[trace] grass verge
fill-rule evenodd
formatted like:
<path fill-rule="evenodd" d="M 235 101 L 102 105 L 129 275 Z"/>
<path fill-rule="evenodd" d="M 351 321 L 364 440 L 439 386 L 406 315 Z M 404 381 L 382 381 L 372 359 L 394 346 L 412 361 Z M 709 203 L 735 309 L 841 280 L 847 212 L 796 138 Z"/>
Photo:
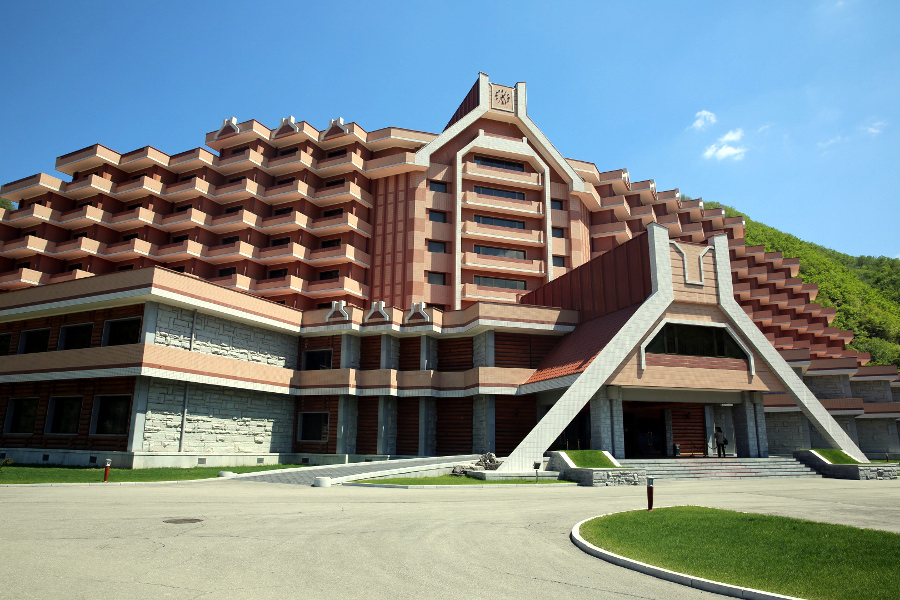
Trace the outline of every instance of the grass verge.
<path fill-rule="evenodd" d="M 579 450 L 573 451 L 569 450 L 564 452 L 577 467 L 586 468 L 622 468 L 616 466 L 602 451 L 596 450 Z"/>
<path fill-rule="evenodd" d="M 686 506 L 615 514 L 591 520 L 581 526 L 581 535 L 592 544 L 633 559 L 671 570 L 730 584 L 815 600 L 896 600 L 900 583 L 896 568 L 896 557 L 900 555 L 900 534 L 779 517 Z"/>
<path fill-rule="evenodd" d="M 497 484 L 501 485 L 508 484 L 528 484 L 535 485 L 535 479 L 484 480 L 467 477 L 459 477 L 447 475 L 432 477 L 406 478 L 376 479 L 370 479 L 354 481 L 353 483 L 386 484 L 395 485 L 470 485 Z M 538 485 L 544 484 L 571 483 L 567 481 L 542 479 Z"/>
<path fill-rule="evenodd" d="M 852 458 L 842 451 L 835 449 L 814 449 L 814 451 L 822 456 L 833 464 L 850 464 L 855 465 L 860 463 Z"/>
<path fill-rule="evenodd" d="M 253 466 L 231 467 L 159 468 L 137 469 L 111 469 L 109 482 L 142 482 L 188 480 L 215 478 L 220 471 L 231 471 L 237 473 L 243 473 L 274 469 L 295 468 L 303 465 L 257 465 Z M 104 468 L 95 468 L 52 466 L 30 466 L 14 464 L 3 468 L 0 472 L 0 484 L 72 483 L 97 483 L 103 481 Z"/>

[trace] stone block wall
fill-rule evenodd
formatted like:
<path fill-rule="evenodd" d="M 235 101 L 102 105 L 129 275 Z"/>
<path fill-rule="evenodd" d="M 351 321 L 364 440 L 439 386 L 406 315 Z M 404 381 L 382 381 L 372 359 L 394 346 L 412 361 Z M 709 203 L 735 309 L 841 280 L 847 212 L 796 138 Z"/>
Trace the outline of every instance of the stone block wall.
<path fill-rule="evenodd" d="M 288 453 L 292 451 L 292 437 L 294 414 L 294 401 L 290 396 L 187 383 L 187 413 L 183 451 L 188 452 L 233 453 Z M 155 452 L 178 452 L 184 402 L 185 383 L 159 379 L 150 379 L 145 418 L 142 451 Z"/>
<path fill-rule="evenodd" d="M 866 402 L 889 402 L 893 401 L 892 393 L 889 381 L 882 381 L 877 380 L 873 381 L 851 381 L 850 384 L 852 394 L 851 397 L 861 398 Z"/>
<path fill-rule="evenodd" d="M 895 453 L 900 452 L 900 435 L 898 435 L 898 425 L 896 419 L 856 419 L 859 448 L 865 453 L 877 456 L 887 453 Z"/>
<path fill-rule="evenodd" d="M 193 351 L 263 364 L 293 369 L 297 368 L 298 354 L 298 337 L 198 313 L 194 330 Z M 154 343 L 158 345 L 187 349 L 191 348 L 191 331 L 194 315 L 192 310 L 159 304 L 158 308 Z"/>
<path fill-rule="evenodd" d="M 805 417 L 800 412 L 780 412 L 778 413 L 766 413 L 766 428 L 768 436 L 769 454 L 789 454 L 796 450 L 811 448 L 810 428 Z"/>
<path fill-rule="evenodd" d="M 566 479 L 578 482 L 582 486 L 630 486 L 646 485 L 647 481 L 646 470 L 642 469 L 598 469 L 576 468 L 566 470 L 564 477 Z"/>
<path fill-rule="evenodd" d="M 853 397 L 851 394 L 849 375 L 818 375 L 816 376 L 804 376 L 803 381 L 806 386 L 818 399 L 832 399 Z"/>

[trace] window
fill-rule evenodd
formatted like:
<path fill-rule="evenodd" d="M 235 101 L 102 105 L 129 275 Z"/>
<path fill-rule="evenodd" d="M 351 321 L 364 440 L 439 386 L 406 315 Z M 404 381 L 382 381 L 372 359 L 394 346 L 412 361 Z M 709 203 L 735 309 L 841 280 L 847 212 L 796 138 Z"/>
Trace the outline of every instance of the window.
<path fill-rule="evenodd" d="M 513 171 L 524 172 L 524 164 L 519 162 L 510 161 L 488 157 L 482 156 L 475 156 L 475 163 L 479 165 L 484 166 L 504 169 Z"/>
<path fill-rule="evenodd" d="M 294 211 L 292 207 L 283 207 L 274 210 L 273 215 L 276 216 L 284 215 L 289 214 Z"/>
<path fill-rule="evenodd" d="M 31 265 L 30 261 L 25 261 L 23 262 L 17 263 L 15 266 L 16 269 L 30 269 Z"/>
<path fill-rule="evenodd" d="M 339 270 L 330 270 L 328 271 L 323 271 L 318 274 L 318 280 L 320 281 L 335 280 L 339 278 L 340 274 Z"/>
<path fill-rule="evenodd" d="M 318 370 L 331 369 L 332 365 L 332 349 L 323 349 L 321 350 L 307 350 L 303 352 L 301 370 Z"/>
<path fill-rule="evenodd" d="M 220 268 L 217 275 L 219 277 L 227 277 L 235 275 L 237 270 L 233 265 L 232 267 Z"/>
<path fill-rule="evenodd" d="M 288 268 L 283 268 L 279 269 L 275 269 L 268 272 L 268 279 L 277 279 L 282 278 L 287 276 L 288 272 Z"/>
<path fill-rule="evenodd" d="M 474 276 L 474 283 L 480 286 L 512 289 L 523 290 L 525 289 L 525 281 L 482 276 Z"/>
<path fill-rule="evenodd" d="M 22 332 L 20 338 L 18 352 L 20 354 L 40 353 L 48 351 L 48 347 L 50 334 L 50 328 L 45 329 L 33 330 Z"/>
<path fill-rule="evenodd" d="M 270 241 L 270 247 L 275 247 L 287 245 L 291 243 L 291 237 L 286 237 L 284 238 L 278 238 Z"/>
<path fill-rule="evenodd" d="M 286 156 L 294 154 L 298 151 L 298 148 L 294 147 L 296 148 L 292 148 L 279 151 L 279 156 Z"/>
<path fill-rule="evenodd" d="M 180 273 L 184 273 L 185 271 L 185 267 L 186 266 L 182 265 L 181 266 L 177 266 L 169 267 L 172 271 Z"/>
<path fill-rule="evenodd" d="M 229 207 L 224 210 L 224 214 L 231 214 L 236 213 L 242 210 L 243 207 L 238 205 L 239 206 L 235 206 Z"/>
<path fill-rule="evenodd" d="M 551 209 L 556 210 L 565 210 L 565 206 L 563 201 L 561 200 L 557 200 L 551 199 Z"/>
<path fill-rule="evenodd" d="M 250 149 L 249 145 L 245 146 L 244 146 L 232 149 L 230 152 L 231 155 L 234 155 L 242 153 L 249 150 Z"/>
<path fill-rule="evenodd" d="M 328 159 L 346 155 L 347 153 L 347 149 L 345 148 L 343 149 L 330 151 L 326 154 Z"/>
<path fill-rule="evenodd" d="M 10 354 L 10 347 L 11 343 L 12 335 L 11 333 L 0 334 L 0 356 L 6 356 Z"/>
<path fill-rule="evenodd" d="M 5 433 L 10 434 L 33 434 L 34 430 L 38 404 L 38 398 L 16 398 L 9 400 L 9 409 L 5 429 Z"/>
<path fill-rule="evenodd" d="M 138 180 L 146 175 L 142 173 L 140 174 L 136 174 L 131 176 L 130 179 L 131 180 L 133 181 Z"/>
<path fill-rule="evenodd" d="M 474 248 L 475 253 L 481 255 L 495 256 L 518 259 L 526 259 L 526 252 L 522 250 L 485 246 L 479 245 L 475 245 Z"/>
<path fill-rule="evenodd" d="M 103 346 L 114 346 L 140 343 L 141 333 L 141 317 L 133 317 L 135 318 L 121 319 L 104 322 Z"/>
<path fill-rule="evenodd" d="M 113 396 L 101 396 L 95 397 L 95 412 L 93 420 L 93 435 L 127 435 L 129 430 L 130 418 L 131 397 L 127 395 L 117 395 Z"/>
<path fill-rule="evenodd" d="M 435 210 L 428 210 L 429 221 L 433 222 L 442 223 L 447 223 L 447 212 Z"/>
<path fill-rule="evenodd" d="M 228 179 L 228 183 L 231 184 L 240 182 L 247 179 L 247 177 L 245 176 L 239 176 Z"/>
<path fill-rule="evenodd" d="M 343 208 L 338 208 L 336 209 L 324 210 L 321 217 L 326 218 L 343 215 Z"/>
<path fill-rule="evenodd" d="M 667 323 L 646 347 L 646 352 L 658 354 L 674 354 L 692 356 L 718 357 L 740 359 L 748 359 L 743 350 L 731 336 L 725 328 Z"/>
<path fill-rule="evenodd" d="M 81 415 L 82 401 L 82 397 L 51 397 L 49 403 L 46 433 L 53 434 L 77 434 L 79 421 Z"/>
<path fill-rule="evenodd" d="M 525 198 L 524 193 L 480 186 L 475 186 L 474 189 L 475 193 L 481 195 L 487 195 L 491 196 L 511 199 L 524 200 Z"/>
<path fill-rule="evenodd" d="M 476 223 L 517 229 L 525 229 L 525 222 L 523 221 L 512 220 L 482 215 L 475 215 L 474 219 Z"/>
<path fill-rule="evenodd" d="M 443 304 L 426 303 L 426 308 L 432 308 L 437 309 L 442 311 L 446 311 L 447 310 L 447 306 Z"/>
<path fill-rule="evenodd" d="M 226 245 L 233 244 L 239 241 L 240 237 L 236 235 L 234 236 L 228 236 L 221 239 L 221 245 Z"/>
<path fill-rule="evenodd" d="M 334 238 L 336 239 L 325 240 L 320 243 L 320 248 L 332 248 L 341 246 L 341 238 Z"/>
<path fill-rule="evenodd" d="M 57 349 L 60 350 L 67 350 L 87 348 L 91 348 L 91 343 L 94 323 L 85 323 L 83 324 L 69 325 L 61 327 Z"/>
<path fill-rule="evenodd" d="M 326 442 L 328 439 L 329 413 L 298 413 L 298 423 L 297 440 L 308 442 Z"/>
<path fill-rule="evenodd" d="M 132 234 L 127 234 L 122 236 L 122 241 L 128 241 L 139 238 L 139 233 L 130 233 Z"/>
<path fill-rule="evenodd" d="M 557 267 L 566 267 L 566 261 L 565 256 L 554 255 L 552 258 L 552 266 Z"/>
<path fill-rule="evenodd" d="M 127 271 L 135 269 L 133 264 L 129 264 L 127 265 L 118 266 L 117 271 Z"/>
<path fill-rule="evenodd" d="M 187 175 L 180 177 L 179 181 L 181 182 L 188 181 L 196 177 L 200 176 L 196 174 L 191 174 L 193 175 Z"/>
<path fill-rule="evenodd" d="M 441 241 L 428 240 L 427 245 L 429 252 L 436 253 L 447 253 L 447 242 Z"/>
<path fill-rule="evenodd" d="M 192 208 L 192 204 L 188 204 L 180 206 L 179 206 L 175 208 L 175 212 L 177 213 L 184 212 Z"/>
<path fill-rule="evenodd" d="M 330 302 L 326 302 L 322 303 L 317 303 L 316 308 L 317 309 L 330 309 L 332 305 L 331 304 Z"/>
<path fill-rule="evenodd" d="M 340 179 L 336 179 L 328 181 L 324 183 L 324 187 L 327 188 L 339 186 L 344 185 L 346 179 L 342 178 L 338 178 Z"/>
<path fill-rule="evenodd" d="M 435 285 L 447 285 L 447 274 L 438 272 L 427 272 L 427 283 Z"/>
<path fill-rule="evenodd" d="M 72 271 L 79 270 L 83 268 L 83 264 L 81 263 L 76 263 L 72 264 L 67 267 L 67 271 L 71 272 Z"/>
<path fill-rule="evenodd" d="M 276 185 L 284 185 L 292 183 L 297 179 L 294 177 L 289 177 L 283 179 L 277 180 Z"/>
<path fill-rule="evenodd" d="M 142 207 L 142 204 L 140 203 L 135 203 L 137 204 L 133 204 L 127 207 L 126 210 L 129 211 L 138 209 Z"/>
<path fill-rule="evenodd" d="M 436 181 L 429 181 L 429 190 L 434 192 L 445 193 L 449 193 L 449 187 L 448 183 L 444 182 Z"/>
<path fill-rule="evenodd" d="M 87 237 L 87 232 L 79 232 L 81 233 L 76 233 L 71 236 L 73 240 Z"/>
<path fill-rule="evenodd" d="M 181 243 L 185 241 L 189 240 L 189 234 L 184 234 L 180 235 L 174 236 L 171 239 L 173 244 L 174 243 Z"/>
<path fill-rule="evenodd" d="M 565 228 L 553 227 L 551 230 L 552 237 L 555 238 L 565 238 Z"/>

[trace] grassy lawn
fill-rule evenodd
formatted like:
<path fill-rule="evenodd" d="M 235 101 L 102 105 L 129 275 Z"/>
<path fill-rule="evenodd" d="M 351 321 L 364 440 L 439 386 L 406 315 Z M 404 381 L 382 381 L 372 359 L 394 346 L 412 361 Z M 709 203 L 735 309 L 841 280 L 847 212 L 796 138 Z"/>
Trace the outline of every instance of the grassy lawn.
<path fill-rule="evenodd" d="M 900 585 L 896 559 L 900 554 L 900 534 L 772 516 L 749 514 L 699 507 L 674 507 L 616 514 L 592 520 L 581 526 L 581 535 L 592 544 L 624 556 L 671 570 L 736 585 L 815 600 L 888 600 L 897 598 Z"/>
<path fill-rule="evenodd" d="M 104 468 L 18 465 L 14 464 L 3 468 L 0 472 L 0 484 L 68 483 L 94 483 L 103 481 Z M 214 478 L 221 471 L 231 471 L 237 473 L 243 473 L 274 469 L 295 468 L 303 465 L 256 465 L 240 467 L 214 467 L 174 468 L 122 469 L 111 469 L 109 482 L 141 482 L 187 480 Z"/>
<path fill-rule="evenodd" d="M 814 449 L 815 451 L 833 464 L 850 464 L 854 465 L 860 463 L 849 456 L 842 451 L 835 449 Z"/>
<path fill-rule="evenodd" d="M 457 477 L 449 475 L 432 477 L 406 478 L 376 479 L 371 479 L 355 481 L 353 483 L 385 484 L 396 485 L 456 485 L 511 484 L 535 484 L 535 479 L 520 479 L 498 480 L 489 481 L 466 477 Z M 541 479 L 539 484 L 572 483 L 567 481 Z"/>
<path fill-rule="evenodd" d="M 586 468 L 618 468 L 602 451 L 596 450 L 579 450 L 573 451 L 569 450 L 564 452 L 577 467 Z"/>

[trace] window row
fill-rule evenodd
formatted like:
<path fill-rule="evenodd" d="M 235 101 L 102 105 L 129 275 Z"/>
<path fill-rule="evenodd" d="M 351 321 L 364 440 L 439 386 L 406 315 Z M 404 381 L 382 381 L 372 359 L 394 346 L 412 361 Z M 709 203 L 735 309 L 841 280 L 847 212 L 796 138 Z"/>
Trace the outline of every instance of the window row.
<path fill-rule="evenodd" d="M 95 396 L 89 431 L 91 435 L 128 435 L 131 415 L 131 395 L 106 395 Z M 43 432 L 44 434 L 65 435 L 77 435 L 82 413 L 83 400 L 81 396 L 50 397 Z M 4 434 L 29 435 L 34 434 L 39 410 L 39 398 L 10 398 L 4 430 Z"/>
<path fill-rule="evenodd" d="M 0 356 L 15 354 L 26 354 L 46 352 L 50 350 L 49 345 L 51 334 L 51 327 L 28 330 L 20 332 L 17 348 L 11 348 L 12 333 L 0 333 Z M 123 319 L 104 321 L 101 342 L 101 346 L 114 346 L 140 343 L 142 317 L 132 317 Z M 69 350 L 91 348 L 94 331 L 94 323 L 77 324 L 61 326 L 56 350 Z"/>

